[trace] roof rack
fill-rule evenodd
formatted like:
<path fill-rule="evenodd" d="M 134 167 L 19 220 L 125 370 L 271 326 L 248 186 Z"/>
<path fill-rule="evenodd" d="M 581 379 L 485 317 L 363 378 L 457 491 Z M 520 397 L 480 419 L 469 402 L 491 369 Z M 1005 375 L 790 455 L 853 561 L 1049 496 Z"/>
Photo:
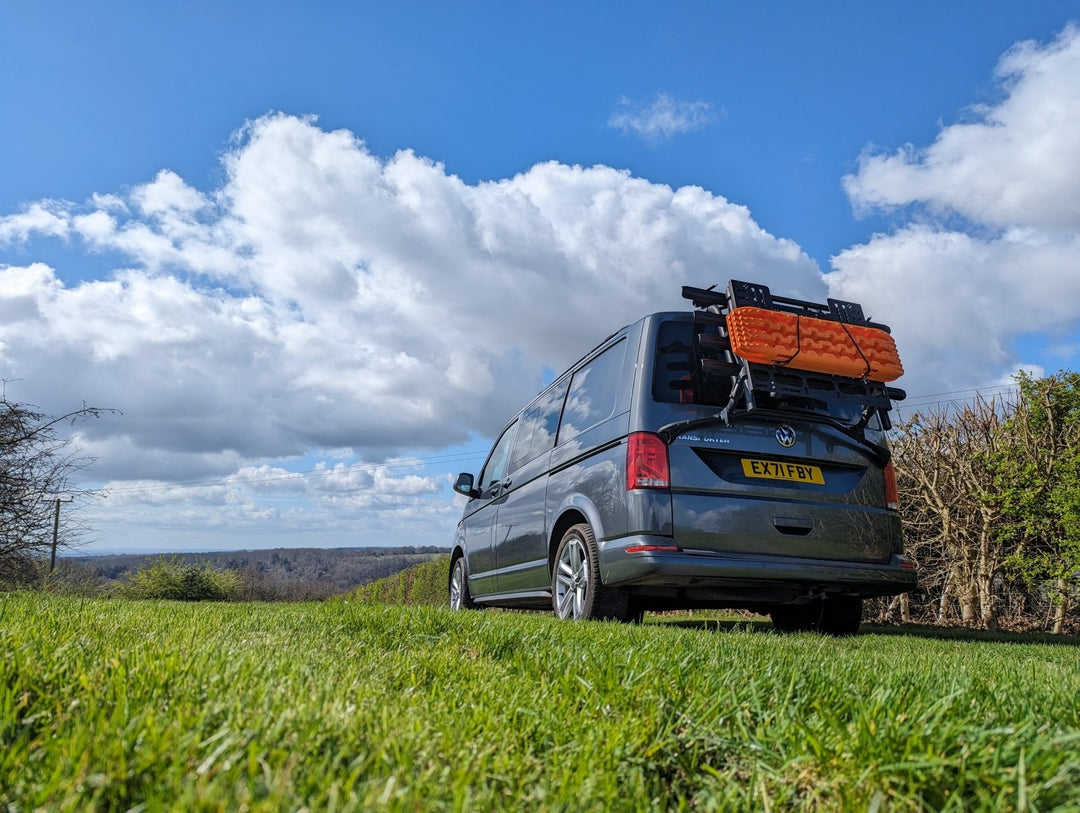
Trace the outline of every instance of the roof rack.
<path fill-rule="evenodd" d="M 860 304 L 830 298 L 823 304 L 774 295 L 766 285 L 730 280 L 725 291 L 684 286 L 681 295 L 695 305 L 695 383 L 708 390 L 729 393 L 727 404 L 720 413 L 726 423 L 733 412 L 801 413 L 837 425 L 861 440 L 872 415 L 878 414 L 883 428 L 892 428 L 888 415 L 894 401 L 905 399 L 905 391 L 886 385 L 903 373 L 889 326 L 867 320 Z"/>
<path fill-rule="evenodd" d="M 825 319 L 850 324 L 864 325 L 882 330 L 887 333 L 892 332 L 888 326 L 870 321 L 864 317 L 862 306 L 856 303 L 829 298 L 822 304 L 792 298 L 773 295 L 767 285 L 730 279 L 726 292 L 716 291 L 714 286 L 708 289 L 702 289 L 689 286 L 682 286 L 682 297 L 690 300 L 697 308 L 717 313 L 723 313 L 738 307 L 750 306 Z"/>

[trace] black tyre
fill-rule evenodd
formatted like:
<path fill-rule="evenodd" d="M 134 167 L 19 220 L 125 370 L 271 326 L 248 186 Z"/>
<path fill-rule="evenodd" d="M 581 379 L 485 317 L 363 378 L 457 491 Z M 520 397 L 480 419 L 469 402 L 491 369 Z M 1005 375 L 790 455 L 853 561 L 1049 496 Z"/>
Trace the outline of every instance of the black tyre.
<path fill-rule="evenodd" d="M 852 636 L 856 635 L 861 624 L 863 599 L 859 598 L 847 597 L 831 597 L 824 602 L 824 609 L 819 624 L 820 631 L 834 636 Z"/>
<path fill-rule="evenodd" d="M 797 605 L 783 605 L 772 608 L 770 615 L 774 628 L 781 632 L 790 633 L 808 631 L 815 629 L 817 620 L 820 615 L 820 601 L 814 601 L 809 604 Z"/>
<path fill-rule="evenodd" d="M 774 627 L 781 632 L 817 631 L 839 637 L 856 635 L 862 620 L 862 598 L 835 596 L 824 599 L 818 599 L 804 605 L 785 605 L 774 607 L 770 613 Z"/>
<path fill-rule="evenodd" d="M 558 618 L 575 620 L 598 619 L 633 620 L 634 614 L 628 594 L 622 589 L 606 586 L 601 582 L 595 538 L 589 524 L 581 523 L 570 527 L 561 540 L 556 552 L 552 575 L 552 599 L 554 612 Z"/>
<path fill-rule="evenodd" d="M 452 611 L 474 609 L 478 606 L 473 600 L 469 589 L 468 580 L 467 565 L 463 555 L 458 555 L 452 560 L 449 578 L 449 604 Z"/>

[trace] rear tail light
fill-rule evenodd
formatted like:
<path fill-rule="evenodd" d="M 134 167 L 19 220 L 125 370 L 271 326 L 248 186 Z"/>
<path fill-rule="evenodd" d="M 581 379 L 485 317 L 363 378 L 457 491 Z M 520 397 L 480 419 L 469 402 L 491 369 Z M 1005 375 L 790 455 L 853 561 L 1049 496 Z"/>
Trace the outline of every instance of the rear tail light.
<path fill-rule="evenodd" d="M 885 487 L 886 507 L 891 510 L 895 511 L 899 511 L 899 499 L 895 468 L 891 460 L 886 466 L 884 470 L 884 481 Z"/>
<path fill-rule="evenodd" d="M 667 447 L 661 438 L 655 434 L 643 432 L 630 433 L 628 439 L 626 472 L 627 470 L 627 490 L 640 489 L 666 489 L 670 487 L 670 480 Z"/>

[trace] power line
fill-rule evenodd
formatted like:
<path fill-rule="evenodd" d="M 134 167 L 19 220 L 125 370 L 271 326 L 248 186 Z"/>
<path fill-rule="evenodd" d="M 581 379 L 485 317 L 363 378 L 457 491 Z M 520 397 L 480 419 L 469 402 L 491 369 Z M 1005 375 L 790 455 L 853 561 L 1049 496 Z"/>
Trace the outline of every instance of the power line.
<path fill-rule="evenodd" d="M 982 388 L 975 388 L 910 397 L 895 405 L 896 412 L 911 412 L 919 409 L 964 403 L 974 403 L 980 399 L 995 398 L 1019 393 L 1017 385 L 998 385 Z M 963 393 L 974 393 L 961 397 L 945 398 L 941 396 L 957 396 Z"/>
<path fill-rule="evenodd" d="M 991 390 L 1017 390 L 1016 384 L 1002 384 L 979 388 L 971 388 L 959 390 L 911 396 L 908 397 L 907 401 L 928 398 L 934 398 L 971 392 L 977 395 L 968 397 L 975 397 L 983 392 Z"/>

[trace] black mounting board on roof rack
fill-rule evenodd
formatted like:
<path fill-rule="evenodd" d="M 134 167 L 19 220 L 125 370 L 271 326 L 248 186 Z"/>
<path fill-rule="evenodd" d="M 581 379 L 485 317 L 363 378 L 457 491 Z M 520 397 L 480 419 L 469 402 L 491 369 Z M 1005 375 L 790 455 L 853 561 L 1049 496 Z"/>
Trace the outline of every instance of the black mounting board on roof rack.
<path fill-rule="evenodd" d="M 730 280 L 726 292 L 683 286 L 682 291 L 683 298 L 691 300 L 695 307 L 702 309 L 717 309 L 713 312 L 730 310 L 736 307 L 751 306 L 815 317 L 821 319 L 871 327 L 891 333 L 891 329 L 886 325 L 870 321 L 865 316 L 860 304 L 828 297 L 825 304 L 775 295 L 763 284 L 734 280 Z"/>

